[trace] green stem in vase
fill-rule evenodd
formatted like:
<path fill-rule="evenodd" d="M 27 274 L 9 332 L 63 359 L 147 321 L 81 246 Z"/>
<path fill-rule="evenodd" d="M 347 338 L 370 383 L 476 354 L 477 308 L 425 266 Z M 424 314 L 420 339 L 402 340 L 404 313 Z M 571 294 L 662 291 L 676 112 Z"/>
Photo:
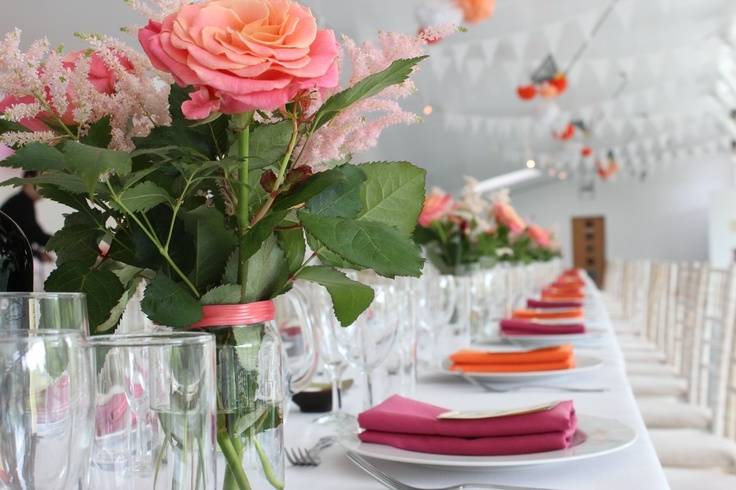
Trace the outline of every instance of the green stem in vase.
<path fill-rule="evenodd" d="M 252 435 L 251 442 L 253 443 L 258 455 L 266 477 L 270 484 L 277 490 L 283 490 L 285 486 L 283 482 L 279 480 L 272 467 L 271 463 L 262 446 L 256 437 Z"/>
<path fill-rule="evenodd" d="M 239 164 L 239 184 L 238 207 L 237 216 L 240 242 L 239 249 L 239 279 L 241 290 L 241 303 L 247 303 L 246 288 L 248 274 L 247 255 L 245 244 L 246 238 L 250 227 L 249 212 L 250 189 L 249 186 L 249 175 L 250 125 L 253 115 L 252 113 L 246 113 L 234 116 L 233 120 L 235 127 L 238 132 L 238 138 L 237 143 Z"/>
<path fill-rule="evenodd" d="M 242 460 L 241 456 L 234 446 L 232 438 L 222 426 L 218 431 L 217 439 L 227 463 L 227 472 L 231 474 L 231 479 L 227 478 L 227 473 L 223 490 L 252 490 L 250 483 L 242 467 Z M 231 485 L 235 483 L 236 486 Z"/>

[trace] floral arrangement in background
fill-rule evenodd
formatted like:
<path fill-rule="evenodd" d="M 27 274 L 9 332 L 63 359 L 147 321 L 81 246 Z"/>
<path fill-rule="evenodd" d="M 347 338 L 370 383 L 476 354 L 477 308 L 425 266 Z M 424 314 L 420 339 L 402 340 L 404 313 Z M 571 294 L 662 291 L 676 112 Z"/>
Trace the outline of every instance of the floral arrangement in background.
<path fill-rule="evenodd" d="M 44 284 L 48 291 L 85 291 L 93 335 L 113 330 L 130 296 L 145 282 L 143 310 L 154 323 L 180 329 L 192 328 L 203 320 L 203 305 L 261 303 L 287 291 L 298 278 L 323 285 L 332 297 L 334 313 L 343 325 L 350 325 L 374 299 L 371 288 L 348 278 L 341 269 L 370 269 L 386 277 L 420 275 L 424 259 L 411 237 L 424 201 L 425 171 L 405 162 L 349 163 L 355 153 L 375 145 L 381 132 L 390 125 L 416 123 L 417 116 L 401 108 L 399 101 L 416 90 L 409 78 L 424 57 L 422 53 L 431 38 L 454 30 L 446 28 L 416 36 L 382 33 L 377 43 L 358 44 L 343 36 L 341 46 L 332 30 L 320 29 L 309 9 L 292 0 L 209 0 L 201 2 L 128 0 L 150 18 L 137 34 L 145 56 L 110 37 L 80 34 L 90 49 L 66 54 L 40 39 L 23 52 L 19 29 L 7 34 L 0 44 L 0 93 L 4 93 L 0 131 L 5 166 L 39 173 L 36 177 L 10 179 L 5 185 L 35 184 L 43 196 L 73 208 L 47 246 L 58 255 L 58 267 Z M 246 426 L 219 421 L 218 440 L 228 463 L 225 488 L 245 490 L 248 479 L 239 463 L 247 443 Z M 213 329 L 219 345 L 235 345 L 242 334 L 235 328 Z M 274 488 L 284 487 L 264 460 L 264 472 Z M 340 72 L 351 69 L 346 86 L 339 87 Z M 259 431 L 280 424 L 276 417 Z"/>
<path fill-rule="evenodd" d="M 491 17 L 495 9 L 496 0 L 425 0 L 416 7 L 415 14 L 419 27 L 418 32 L 429 40 L 432 44 L 440 41 L 445 38 L 445 33 L 436 31 L 438 27 L 448 25 L 458 26 L 463 23 L 474 24 L 487 20 Z"/>
<path fill-rule="evenodd" d="M 436 187 L 426 197 L 415 234 L 415 240 L 424 246 L 427 257 L 443 273 L 454 273 L 474 264 L 490 266 L 498 262 L 525 263 L 550 260 L 559 255 L 559 249 L 550 232 L 534 224 L 528 224 L 516 211 L 511 204 L 508 190 L 499 191 L 487 200 L 477 190 L 478 181 L 467 176 L 460 200 L 455 201 L 451 195 Z"/>

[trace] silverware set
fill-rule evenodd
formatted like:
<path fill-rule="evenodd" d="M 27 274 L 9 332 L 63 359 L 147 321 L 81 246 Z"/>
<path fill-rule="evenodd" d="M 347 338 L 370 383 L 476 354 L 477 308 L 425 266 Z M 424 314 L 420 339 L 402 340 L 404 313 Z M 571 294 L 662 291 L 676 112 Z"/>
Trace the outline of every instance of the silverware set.
<path fill-rule="evenodd" d="M 299 448 L 286 449 L 285 452 L 287 459 L 292 466 L 319 466 L 321 463 L 320 453 L 324 450 L 331 446 L 336 442 L 337 438 L 333 436 L 323 437 L 317 441 L 317 443 L 309 449 Z"/>

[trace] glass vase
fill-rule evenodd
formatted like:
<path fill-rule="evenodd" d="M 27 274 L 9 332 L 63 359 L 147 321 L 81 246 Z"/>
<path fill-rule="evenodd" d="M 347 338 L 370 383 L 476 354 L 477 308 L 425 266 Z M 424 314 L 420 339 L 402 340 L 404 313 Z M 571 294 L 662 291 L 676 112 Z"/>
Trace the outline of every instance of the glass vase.
<path fill-rule="evenodd" d="M 209 490 L 215 487 L 216 432 L 215 377 L 215 346 L 213 336 L 203 333 L 172 332 L 100 336 L 93 337 L 89 341 L 96 361 L 97 383 L 90 489 L 110 490 Z"/>

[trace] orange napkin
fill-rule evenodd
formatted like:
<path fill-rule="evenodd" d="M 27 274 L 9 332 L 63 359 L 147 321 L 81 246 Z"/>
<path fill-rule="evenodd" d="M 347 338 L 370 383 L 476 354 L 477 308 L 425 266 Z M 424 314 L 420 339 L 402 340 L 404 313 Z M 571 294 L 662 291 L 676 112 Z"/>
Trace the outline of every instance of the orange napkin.
<path fill-rule="evenodd" d="M 549 311 L 538 309 L 518 309 L 513 311 L 512 318 L 533 320 L 534 319 L 557 319 L 578 318 L 583 317 L 583 310 L 580 308 L 574 308 L 562 311 Z"/>
<path fill-rule="evenodd" d="M 576 287 L 580 288 L 585 286 L 585 282 L 580 279 L 571 277 L 567 277 L 563 276 L 553 283 L 552 284 L 553 286 L 564 287 Z"/>
<path fill-rule="evenodd" d="M 562 345 L 518 352 L 496 352 L 465 349 L 459 351 L 450 356 L 452 363 L 450 370 L 456 371 L 482 373 L 501 372 L 525 372 L 570 369 L 575 366 L 574 361 L 573 347 L 570 343 Z"/>
<path fill-rule="evenodd" d="M 574 301 L 582 302 L 585 298 L 583 294 L 561 293 L 551 293 L 543 291 L 541 296 L 542 300 L 549 301 L 565 302 Z"/>

